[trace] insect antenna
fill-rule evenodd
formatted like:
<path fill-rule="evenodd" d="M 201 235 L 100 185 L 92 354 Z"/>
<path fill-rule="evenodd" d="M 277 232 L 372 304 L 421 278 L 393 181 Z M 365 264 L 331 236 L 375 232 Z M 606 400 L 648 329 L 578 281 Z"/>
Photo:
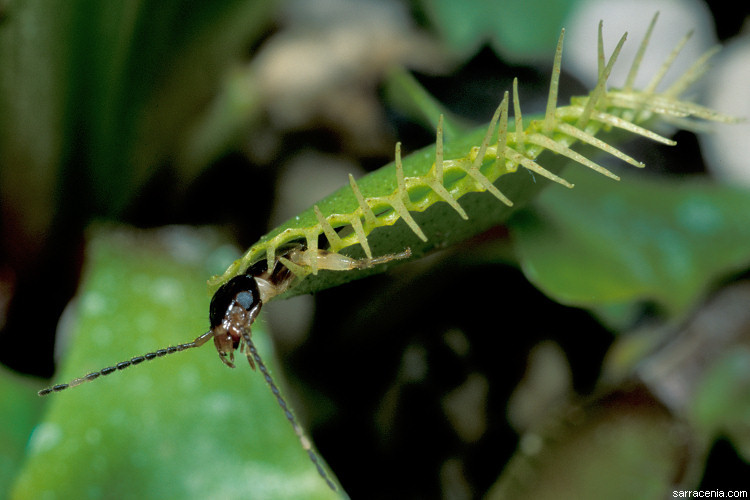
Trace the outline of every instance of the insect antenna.
<path fill-rule="evenodd" d="M 38 391 L 38 396 L 44 396 L 54 392 L 59 392 L 63 390 L 77 386 L 83 383 L 92 381 L 103 375 L 107 375 L 126 368 L 137 365 L 144 361 L 148 361 L 174 353 L 201 346 L 214 335 L 212 331 L 208 331 L 195 339 L 194 341 L 160 349 L 154 352 L 147 353 L 116 364 L 88 374 L 82 377 L 74 379 L 67 383 L 55 385 Z"/>
<path fill-rule="evenodd" d="M 272 377 L 250 337 L 250 333 L 248 328 L 243 328 L 242 332 L 242 336 L 247 348 L 246 354 L 251 365 L 256 364 L 277 400 L 278 403 L 284 412 L 287 419 L 292 426 L 299 439 L 301 445 L 315 466 L 319 474 L 333 491 L 337 490 L 336 486 L 325 470 L 316 452 L 312 449 L 312 445 L 289 408 L 278 387 Z"/>

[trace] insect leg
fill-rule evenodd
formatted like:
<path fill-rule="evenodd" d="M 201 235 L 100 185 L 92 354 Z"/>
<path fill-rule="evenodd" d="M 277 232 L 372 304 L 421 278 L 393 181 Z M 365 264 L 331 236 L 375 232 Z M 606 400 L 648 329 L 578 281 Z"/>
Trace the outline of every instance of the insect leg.
<path fill-rule="evenodd" d="M 320 249 L 312 250 L 308 249 L 300 250 L 290 253 L 288 261 L 297 266 L 309 268 L 312 267 L 312 261 L 314 258 L 318 269 L 337 271 L 344 271 L 356 269 L 364 269 L 395 260 L 401 259 L 405 259 L 411 256 L 411 250 L 408 248 L 403 251 L 398 253 L 384 255 L 377 257 L 357 259 L 340 254 Z"/>

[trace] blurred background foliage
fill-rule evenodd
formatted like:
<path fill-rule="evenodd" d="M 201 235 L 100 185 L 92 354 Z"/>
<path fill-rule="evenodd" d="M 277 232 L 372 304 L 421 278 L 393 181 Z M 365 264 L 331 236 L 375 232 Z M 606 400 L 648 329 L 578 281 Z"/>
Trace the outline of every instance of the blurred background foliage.
<path fill-rule="evenodd" d="M 357 175 L 389 162 L 397 139 L 412 151 L 433 141 L 428 102 L 416 103 L 397 68 L 405 68 L 449 111 L 467 122 L 486 122 L 514 76 L 519 78 L 524 114 L 542 111 L 556 38 L 567 27 L 561 99 L 586 92 L 595 63 L 595 32 L 599 18 L 613 39 L 628 29 L 633 49 L 655 10 L 662 11 L 651 50 L 664 57 L 684 33 L 694 27 L 697 53 L 719 41 L 729 46 L 695 96 L 739 116 L 749 116 L 746 11 L 715 13 L 704 2 L 503 1 L 225 0 L 198 4 L 176 0 L 128 2 L 9 0 L 0 4 L 0 360 L 5 367 L 0 375 L 0 496 L 33 497 L 305 498 L 331 496 L 307 460 L 261 377 L 242 367 L 229 373 L 209 347 L 42 400 L 34 393 L 53 377 L 61 381 L 159 347 L 191 340 L 206 329 L 207 301 L 202 282 L 271 228 Z M 491 497 L 660 498 L 674 487 L 742 489 L 750 453 L 750 320 L 746 312 L 750 250 L 746 140 L 722 141 L 748 129 L 742 125 L 698 138 L 690 132 L 676 132 L 676 149 L 638 141 L 626 149 L 648 167 L 615 183 L 569 170 L 575 190 L 549 189 L 507 225 L 453 249 L 343 288 L 268 305 L 255 335 L 262 340 L 269 330 L 295 407 L 346 491 L 355 498 L 456 498 Z M 180 224 L 221 228 L 217 231 L 119 231 L 96 220 L 147 229 Z M 272 343 L 260 345 L 272 360 Z"/>

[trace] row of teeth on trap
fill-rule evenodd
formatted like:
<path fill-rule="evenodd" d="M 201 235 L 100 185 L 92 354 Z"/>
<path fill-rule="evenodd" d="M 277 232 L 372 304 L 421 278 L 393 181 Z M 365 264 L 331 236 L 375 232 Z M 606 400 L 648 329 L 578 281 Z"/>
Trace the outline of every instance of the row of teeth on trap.
<path fill-rule="evenodd" d="M 599 75 L 597 83 L 588 96 L 572 98 L 569 106 L 557 107 L 557 100 L 564 32 L 560 36 L 555 55 L 546 111 L 543 119 L 533 121 L 524 130 L 517 81 L 513 82 L 512 97 L 515 126 L 513 131 L 508 130 L 510 100 L 508 91 L 495 112 L 480 145 L 471 148 L 467 155 L 461 158 L 446 160 L 443 156 L 443 116 L 439 119 L 436 136 L 435 161 L 428 173 L 422 176 L 405 177 L 400 143 L 396 144 L 395 155 L 396 189 L 388 195 L 365 197 L 355 179 L 349 174 L 350 187 L 358 202 L 358 208 L 349 213 L 324 215 L 316 204 L 313 208 L 318 224 L 307 228 L 289 228 L 247 253 L 246 258 L 265 250 L 269 268 L 275 261 L 277 249 L 294 241 L 305 240 L 308 249 L 317 249 L 320 233 L 325 234 L 331 253 L 358 243 L 370 260 L 373 256 L 367 237 L 374 228 L 392 225 L 401 218 L 422 241 L 427 241 L 427 237 L 409 212 L 422 212 L 437 201 L 447 202 L 464 220 L 469 217 L 458 201 L 466 193 L 487 191 L 504 204 L 512 207 L 513 203 L 493 184 L 500 176 L 517 170 L 519 166 L 569 188 L 573 185 L 541 166 L 536 160 L 541 153 L 547 150 L 566 157 L 601 174 L 619 180 L 612 172 L 570 148 L 576 141 L 592 146 L 636 167 L 643 168 L 643 164 L 595 136 L 602 129 L 616 128 L 669 145 L 676 142 L 638 125 L 656 115 L 683 128 L 696 128 L 700 124 L 694 119 L 734 123 L 736 119 L 688 101 L 680 101 L 678 97 L 706 72 L 708 59 L 719 49 L 713 49 L 700 58 L 667 90 L 657 93 L 656 89 L 677 55 L 690 37 L 691 32 L 681 40 L 648 85 L 642 90 L 633 90 L 633 83 L 656 20 L 655 16 L 638 51 L 623 88 L 619 90 L 607 90 L 606 83 L 628 34 L 623 35 L 605 65 L 601 22 L 598 47 Z M 343 238 L 337 229 L 351 228 Z M 318 273 L 314 262 L 309 272 Z M 421 193 L 416 200 L 409 193 Z M 492 141 L 497 127 L 497 142 Z"/>

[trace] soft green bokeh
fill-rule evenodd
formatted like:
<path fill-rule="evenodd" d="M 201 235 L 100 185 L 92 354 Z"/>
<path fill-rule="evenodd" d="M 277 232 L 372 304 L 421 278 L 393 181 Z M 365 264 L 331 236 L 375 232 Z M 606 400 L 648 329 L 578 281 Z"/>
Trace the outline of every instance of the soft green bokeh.
<path fill-rule="evenodd" d="M 29 378 L 23 378 L 4 368 L 0 368 L 0 412 L 2 423 L 0 427 L 0 498 L 4 498 L 13 482 L 17 473 L 21 469 L 27 441 L 43 409 L 43 402 L 36 394 L 36 382 Z"/>
<path fill-rule="evenodd" d="M 533 207 L 517 215 L 510 224 L 522 268 L 532 282 L 556 300 L 566 304 L 591 308 L 620 305 L 642 301 L 654 301 L 670 315 L 679 317 L 687 313 L 707 292 L 710 285 L 748 266 L 750 260 L 750 191 L 737 187 L 712 185 L 705 181 L 676 179 L 657 181 L 641 176 L 626 176 L 619 184 L 579 170 L 571 170 L 565 175 L 577 184 L 573 191 L 548 189 L 536 200 Z"/>
<path fill-rule="evenodd" d="M 335 498 L 312 464 L 261 375 L 250 370 L 241 353 L 235 371 L 223 365 L 211 343 L 200 348 L 170 355 L 45 398 L 47 407 L 30 440 L 25 467 L 13 490 L 12 499 L 49 498 L 181 498 Z M 154 233 L 100 230 L 93 233 L 88 245 L 85 282 L 63 321 L 68 345 L 57 381 L 61 382 L 159 348 L 192 340 L 207 329 L 208 298 L 205 287 L 206 264 L 225 248 L 214 234 L 167 229 Z M 273 352 L 261 320 L 254 325 L 253 336 L 261 353 L 281 384 L 281 374 L 274 370 Z"/>
<path fill-rule="evenodd" d="M 662 499 L 682 481 L 694 479 L 690 473 L 695 471 L 692 462 L 698 455 L 687 428 L 672 416 L 643 390 L 636 388 L 631 390 L 619 391 L 552 415 L 547 427 L 539 433 L 529 433 L 522 438 L 520 448 L 486 498 L 490 500 L 513 499 L 560 499 L 597 500 Z"/>
<path fill-rule="evenodd" d="M 745 461 L 750 460 L 750 350 L 744 346 L 740 346 L 727 353 L 709 367 L 698 389 L 693 403 L 692 414 L 698 426 L 712 438 L 722 435 L 730 439 Z"/>
<path fill-rule="evenodd" d="M 238 64 L 244 49 L 267 30 L 275 4 L 274 0 L 224 0 L 201 3 L 187 3 L 176 0 L 149 1 L 31 0 L 11 0 L 2 4 L 4 17 L 0 31 L 0 125 L 0 190 L 6 203 L 14 209 L 14 220 L 25 234 L 15 234 L 41 240 L 51 231 L 66 229 L 62 224 L 81 224 L 96 216 L 118 216 L 163 164 L 172 160 L 182 182 L 189 182 L 206 164 L 196 159 L 213 153 L 231 137 L 234 130 L 219 138 L 205 137 L 214 131 L 193 131 L 190 126 L 211 118 L 202 116 L 232 66 Z"/>
<path fill-rule="evenodd" d="M 536 59 L 544 58 L 549 47 L 553 47 L 566 16 L 576 4 L 578 0 L 530 1 L 508 0 L 472 0 L 460 2 L 447 0 L 421 2 L 431 21 L 447 46 L 458 53 L 465 55 L 475 50 L 483 43 L 488 43 L 500 54 L 510 60 L 527 62 Z"/>

